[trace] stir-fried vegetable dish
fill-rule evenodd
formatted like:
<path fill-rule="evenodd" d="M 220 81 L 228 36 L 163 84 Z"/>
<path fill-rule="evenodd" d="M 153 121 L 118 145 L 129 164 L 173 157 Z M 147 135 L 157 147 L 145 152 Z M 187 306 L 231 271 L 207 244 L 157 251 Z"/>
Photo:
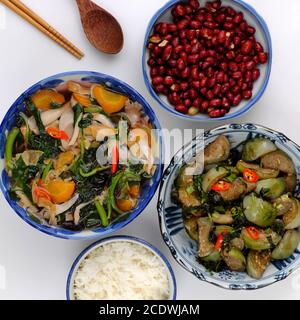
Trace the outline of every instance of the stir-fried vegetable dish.
<path fill-rule="evenodd" d="M 297 230 L 300 226 L 300 201 L 294 196 L 297 180 L 296 170 L 292 159 L 267 138 L 259 137 L 247 140 L 235 148 L 231 148 L 230 141 L 223 134 L 205 148 L 203 170 L 201 174 L 192 174 L 196 164 L 191 163 L 182 167 L 174 185 L 172 194 L 173 200 L 182 207 L 185 228 L 190 237 L 198 243 L 198 261 L 209 270 L 217 272 L 227 269 L 239 272 L 247 272 L 249 276 L 257 279 L 261 278 L 272 260 L 280 260 L 289 258 L 297 248 L 300 240 L 300 234 Z"/>
<path fill-rule="evenodd" d="M 42 89 L 33 94 L 24 102 L 25 108 L 18 116 L 14 127 L 8 132 L 5 151 L 6 169 L 11 181 L 10 195 L 28 214 L 36 222 L 78 231 L 86 229 L 105 227 L 123 218 L 137 207 L 143 184 L 150 180 L 156 171 L 155 160 L 157 156 L 154 146 L 157 142 L 153 134 L 153 127 L 142 106 L 124 95 L 113 91 L 104 85 L 84 82 L 80 83 L 70 81 L 60 85 L 54 89 Z"/>

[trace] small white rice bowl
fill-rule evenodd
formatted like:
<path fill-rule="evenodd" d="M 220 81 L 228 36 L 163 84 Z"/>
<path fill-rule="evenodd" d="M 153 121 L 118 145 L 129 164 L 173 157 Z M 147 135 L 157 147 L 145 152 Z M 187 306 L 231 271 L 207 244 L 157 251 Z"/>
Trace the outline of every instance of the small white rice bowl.
<path fill-rule="evenodd" d="M 173 273 L 161 256 L 145 243 L 130 239 L 119 237 L 117 239 L 105 240 L 98 243 L 85 252 L 72 268 L 68 279 L 67 292 L 68 298 L 72 300 L 169 300 L 174 298 L 175 285 Z"/>

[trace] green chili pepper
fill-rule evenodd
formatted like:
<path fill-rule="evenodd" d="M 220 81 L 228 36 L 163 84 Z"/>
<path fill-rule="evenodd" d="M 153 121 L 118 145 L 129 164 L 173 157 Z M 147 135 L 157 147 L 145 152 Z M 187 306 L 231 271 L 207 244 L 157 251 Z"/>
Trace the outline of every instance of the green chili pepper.
<path fill-rule="evenodd" d="M 20 129 L 18 128 L 13 128 L 9 133 L 7 138 L 5 152 L 5 162 L 8 169 L 11 170 L 13 169 L 13 165 L 12 161 L 13 155 L 13 150 L 14 144 L 19 133 L 20 133 Z"/>
<path fill-rule="evenodd" d="M 47 177 L 47 176 L 52 168 L 53 163 L 52 159 L 46 166 L 43 172 L 42 177 L 42 181 L 46 182 L 45 181 Z"/>
<path fill-rule="evenodd" d="M 84 156 L 85 150 L 84 135 L 83 129 L 80 129 L 80 154 L 81 160 Z"/>
<path fill-rule="evenodd" d="M 87 178 L 92 176 L 98 173 L 99 172 L 105 171 L 106 170 L 110 168 L 110 166 L 103 166 L 105 167 L 100 167 L 96 168 L 89 172 L 84 172 L 82 168 L 79 169 L 79 172 L 82 177 Z"/>
<path fill-rule="evenodd" d="M 103 112 L 101 108 L 99 107 L 87 107 L 89 108 L 84 108 L 84 112 L 87 113 L 101 113 Z"/>
<path fill-rule="evenodd" d="M 112 207 L 110 202 L 108 201 L 107 205 L 108 215 L 108 219 L 110 220 L 112 212 Z"/>
<path fill-rule="evenodd" d="M 22 112 L 21 111 L 20 116 L 23 120 L 25 124 L 26 128 L 25 139 L 26 146 L 28 144 L 30 133 L 30 129 L 27 116 Z"/>
<path fill-rule="evenodd" d="M 109 224 L 108 217 L 104 208 L 98 200 L 96 200 L 95 203 L 96 208 L 100 217 L 102 224 L 103 227 L 107 227 Z"/>
<path fill-rule="evenodd" d="M 121 214 L 125 213 L 117 207 L 114 194 L 116 188 L 121 178 L 122 178 L 124 174 L 125 173 L 121 172 L 120 173 L 113 177 L 112 180 L 109 190 L 108 199 L 108 204 L 109 202 L 113 210 L 120 214 Z"/>

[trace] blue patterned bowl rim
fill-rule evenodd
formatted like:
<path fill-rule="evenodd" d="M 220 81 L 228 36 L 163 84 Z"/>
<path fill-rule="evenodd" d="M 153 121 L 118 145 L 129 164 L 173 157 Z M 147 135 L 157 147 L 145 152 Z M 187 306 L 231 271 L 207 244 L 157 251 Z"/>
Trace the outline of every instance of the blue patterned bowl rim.
<path fill-rule="evenodd" d="M 131 98 L 135 97 L 143 107 L 145 112 L 149 117 L 152 124 L 158 129 L 160 146 L 160 157 L 155 176 L 151 179 L 152 183 L 150 191 L 142 201 L 143 205 L 131 213 L 127 219 L 111 225 L 105 229 L 101 228 L 90 230 L 85 230 L 80 232 L 72 231 L 65 229 L 38 224 L 29 217 L 25 212 L 15 201 L 11 200 L 6 187 L 3 182 L 4 176 L 6 175 L 3 171 L 0 177 L 0 188 L 5 198 L 11 207 L 23 220 L 34 228 L 49 235 L 64 239 L 79 240 L 86 240 L 98 238 L 108 235 L 123 228 L 137 217 L 147 206 L 153 197 L 159 185 L 164 166 L 163 162 L 164 156 L 164 147 L 160 124 L 153 110 L 148 103 L 136 90 L 126 83 L 112 76 L 92 71 L 68 71 L 48 77 L 36 83 L 19 96 L 9 109 L 4 117 L 0 126 L 0 136 L 5 137 L 6 130 L 10 129 L 7 124 L 10 118 L 14 117 L 18 106 L 21 105 L 25 98 L 34 92 L 41 88 L 54 87 L 58 84 L 65 81 L 64 78 L 71 80 L 85 79 L 85 81 L 109 83 L 114 87 L 118 87 L 118 90 L 128 94 Z M 4 150 L 4 143 L 0 148 L 1 154 L 0 156 L 3 160 Z"/>
<path fill-rule="evenodd" d="M 106 238 L 100 240 L 93 243 L 83 250 L 75 260 L 71 267 L 67 278 L 66 291 L 66 296 L 67 300 L 71 300 L 71 294 L 70 294 L 72 283 L 73 274 L 77 269 L 77 267 L 85 257 L 89 251 L 90 252 L 97 247 L 110 242 L 121 241 L 126 241 L 135 243 L 143 245 L 156 255 L 160 257 L 164 263 L 168 270 L 170 275 L 170 282 L 171 280 L 173 285 L 172 300 L 176 300 L 177 292 L 177 287 L 175 275 L 170 263 L 163 253 L 158 249 L 154 246 L 148 242 L 142 239 L 135 237 L 124 235 L 122 236 L 113 236 Z"/>
<path fill-rule="evenodd" d="M 272 46 L 272 41 L 270 32 L 268 27 L 265 21 L 259 13 L 250 5 L 241 0 L 230 0 L 233 2 L 243 7 L 244 10 L 249 12 L 253 16 L 254 16 L 260 25 L 264 35 L 267 42 L 268 51 L 269 55 L 269 60 L 267 66 L 267 70 L 266 77 L 261 87 L 255 97 L 248 102 L 244 107 L 236 112 L 228 114 L 221 118 L 209 118 L 205 116 L 193 116 L 185 115 L 176 111 L 174 107 L 163 101 L 155 91 L 154 91 L 147 73 L 148 67 L 146 59 L 147 46 L 148 40 L 154 26 L 159 18 L 163 14 L 168 10 L 175 4 L 182 0 L 169 0 L 162 8 L 158 10 L 149 22 L 144 40 L 143 52 L 142 57 L 142 66 L 144 81 L 147 88 L 150 93 L 155 100 L 167 111 L 181 118 L 186 119 L 193 121 L 210 122 L 216 122 L 223 121 L 236 118 L 241 116 L 247 113 L 262 97 L 266 89 L 269 82 L 272 68 L 273 53 Z"/>
<path fill-rule="evenodd" d="M 161 233 L 164 241 L 177 263 L 200 280 L 214 285 L 224 289 L 235 290 L 251 290 L 260 289 L 285 279 L 286 278 L 300 267 L 300 256 L 298 256 L 297 261 L 286 267 L 280 267 L 276 274 L 268 276 L 258 280 L 251 281 L 251 283 L 246 282 L 240 283 L 242 284 L 232 283 L 230 280 L 218 279 L 214 277 L 208 272 L 204 272 L 201 270 L 196 270 L 192 267 L 187 259 L 181 254 L 169 233 L 164 218 L 165 213 L 163 203 L 165 189 L 172 172 L 172 170 L 181 159 L 183 154 L 182 151 L 187 150 L 194 140 L 200 139 L 197 135 L 193 140 L 182 147 L 172 159 L 169 165 L 165 170 L 160 185 L 157 208 Z M 254 132 L 257 130 L 260 134 L 264 134 L 274 135 L 274 138 L 285 140 L 285 147 L 300 161 L 300 146 L 295 143 L 284 134 L 264 126 L 251 123 L 247 123 L 243 124 L 230 124 L 221 126 L 207 131 L 203 134 L 205 139 L 206 137 L 213 138 L 223 134 L 238 132 Z M 297 172 L 298 176 L 298 189 L 295 193 L 300 194 L 299 181 L 299 176 L 300 172 Z M 296 250 L 298 255 L 300 254 L 300 250 Z"/>

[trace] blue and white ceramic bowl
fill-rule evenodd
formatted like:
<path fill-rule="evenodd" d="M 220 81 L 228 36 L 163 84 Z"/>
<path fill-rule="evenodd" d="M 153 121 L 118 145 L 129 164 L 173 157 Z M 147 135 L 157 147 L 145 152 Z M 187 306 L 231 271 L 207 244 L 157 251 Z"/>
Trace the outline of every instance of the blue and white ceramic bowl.
<path fill-rule="evenodd" d="M 66 294 L 67 300 L 74 300 L 74 288 L 73 286 L 74 282 L 74 278 L 79 267 L 84 259 L 88 255 L 94 250 L 103 245 L 114 242 L 124 242 L 134 243 L 139 245 L 151 251 L 155 256 L 159 258 L 162 263 L 165 267 L 168 273 L 168 277 L 170 285 L 170 295 L 169 300 L 176 300 L 177 290 L 176 282 L 174 273 L 172 268 L 170 264 L 167 259 L 162 252 L 152 245 L 144 240 L 137 238 L 129 236 L 115 236 L 113 237 L 106 238 L 92 244 L 84 250 L 79 255 L 74 262 L 70 270 L 67 281 L 66 290 Z"/>
<path fill-rule="evenodd" d="M 245 18 L 249 24 L 256 28 L 256 38 L 263 46 L 269 55 L 269 59 L 267 63 L 260 66 L 261 75 L 259 79 L 255 82 L 253 90 L 253 97 L 249 100 L 242 100 L 239 106 L 231 108 L 230 112 L 221 118 L 210 118 L 206 115 L 201 114 L 194 116 L 185 115 L 176 111 L 174 107 L 170 104 L 165 96 L 157 94 L 153 89 L 151 82 L 150 69 L 147 63 L 149 56 L 149 51 L 147 47 L 148 40 L 153 31 L 154 26 L 159 22 L 172 22 L 171 10 L 175 4 L 183 0 L 171 0 L 155 13 L 148 26 L 145 37 L 144 42 L 142 63 L 144 79 L 146 85 L 150 93 L 163 108 L 175 115 L 185 119 L 197 121 L 221 121 L 235 118 L 243 115 L 247 112 L 260 100 L 266 89 L 270 77 L 272 64 L 272 43 L 270 33 L 264 20 L 256 11 L 253 7 L 241 0 L 222 0 L 223 6 L 230 6 L 236 10 L 244 13 Z M 207 1 L 200 1 L 202 7 Z"/>
<path fill-rule="evenodd" d="M 158 205 L 159 218 L 162 235 L 174 258 L 181 266 L 193 274 L 199 279 L 213 284 L 223 288 L 238 290 L 242 289 L 247 290 L 261 288 L 284 279 L 300 266 L 300 245 L 293 255 L 289 258 L 285 260 L 273 262 L 266 271 L 262 279 L 258 280 L 251 278 L 245 273 L 232 272 L 228 270 L 218 273 L 210 273 L 200 264 L 196 261 L 197 249 L 197 243 L 190 238 L 184 228 L 181 208 L 171 201 L 171 189 L 182 165 L 183 154 L 186 164 L 193 158 L 195 149 L 200 150 L 203 148 L 203 134 L 196 137 L 193 141 L 185 146 L 177 153 L 164 173 L 161 184 Z M 300 147 L 293 142 L 283 134 L 267 128 L 253 124 L 233 124 L 220 127 L 204 133 L 204 144 L 207 145 L 215 140 L 217 136 L 223 134 L 228 138 L 233 148 L 249 138 L 260 136 L 268 138 L 274 142 L 278 148 L 287 153 L 292 159 L 296 167 L 297 173 L 297 186 L 295 196 L 300 197 Z"/>
<path fill-rule="evenodd" d="M 49 88 L 53 88 L 66 81 L 72 80 L 75 81 L 83 81 L 97 83 L 104 83 L 109 87 L 117 91 L 126 95 L 143 106 L 145 112 L 156 129 L 160 129 L 160 124 L 151 107 L 137 91 L 122 81 L 108 75 L 94 72 L 82 71 L 76 71 L 72 72 L 67 72 L 49 77 L 36 83 L 22 94 L 9 109 L 2 122 L 0 128 L 0 173 L 0 187 L 6 199 L 13 210 L 27 223 L 38 230 L 53 236 L 66 239 L 78 239 L 82 240 L 95 238 L 110 234 L 122 228 L 135 219 L 146 207 L 154 195 L 159 184 L 163 169 L 163 144 L 161 136 L 157 137 L 160 144 L 160 155 L 159 164 L 153 178 L 144 186 L 137 208 L 121 221 L 113 224 L 106 228 L 102 228 L 90 230 L 85 230 L 80 232 L 72 231 L 48 225 L 42 225 L 37 223 L 30 218 L 24 209 L 21 208 L 16 202 L 11 199 L 8 192 L 10 187 L 10 182 L 4 167 L 4 151 L 7 132 L 15 125 L 16 118 L 20 111 L 24 110 L 24 100 L 40 89 Z"/>

